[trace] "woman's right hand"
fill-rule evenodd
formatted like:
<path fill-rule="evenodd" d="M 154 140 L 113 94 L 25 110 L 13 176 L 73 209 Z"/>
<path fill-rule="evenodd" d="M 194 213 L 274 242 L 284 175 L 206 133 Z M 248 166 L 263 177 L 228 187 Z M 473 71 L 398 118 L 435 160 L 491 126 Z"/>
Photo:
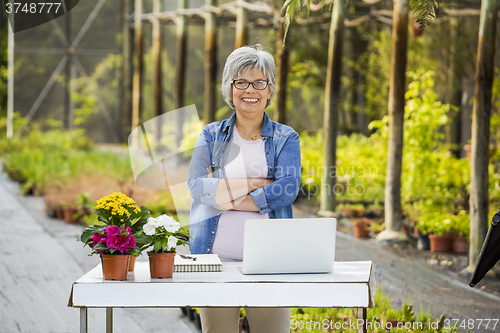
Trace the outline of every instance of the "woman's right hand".
<path fill-rule="evenodd" d="M 273 180 L 272 180 L 264 178 L 252 178 L 248 179 L 249 188 L 252 189 L 248 192 L 250 192 L 256 189 L 272 184 L 275 181 Z"/>

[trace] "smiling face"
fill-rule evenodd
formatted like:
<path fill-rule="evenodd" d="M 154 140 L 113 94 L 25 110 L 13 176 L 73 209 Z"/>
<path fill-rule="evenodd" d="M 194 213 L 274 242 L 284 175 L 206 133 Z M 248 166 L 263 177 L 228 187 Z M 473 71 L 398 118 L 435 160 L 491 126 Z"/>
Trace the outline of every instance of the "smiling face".
<path fill-rule="evenodd" d="M 248 88 L 242 90 L 236 89 L 232 83 L 233 102 L 237 113 L 242 115 L 242 116 L 254 118 L 255 117 L 260 117 L 264 114 L 264 110 L 268 100 L 271 96 L 271 92 L 268 85 L 264 90 L 255 90 L 251 83 Z M 243 72 L 237 79 L 244 79 L 250 82 L 257 80 L 265 80 L 267 79 L 259 69 L 250 69 Z"/>

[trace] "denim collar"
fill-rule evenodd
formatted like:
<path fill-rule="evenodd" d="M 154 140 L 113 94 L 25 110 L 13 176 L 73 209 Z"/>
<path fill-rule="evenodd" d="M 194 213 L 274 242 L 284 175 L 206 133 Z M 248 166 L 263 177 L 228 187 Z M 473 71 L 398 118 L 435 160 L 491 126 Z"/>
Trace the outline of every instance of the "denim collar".
<path fill-rule="evenodd" d="M 261 133 L 261 137 L 271 137 L 273 134 L 273 129 L 272 122 L 269 118 L 267 114 L 267 113 L 264 112 L 264 120 L 262 129 Z M 232 128 L 235 122 L 236 118 L 236 112 L 234 112 L 231 117 L 227 120 L 226 124 L 224 127 L 223 132 L 225 132 L 229 133 L 229 129 Z"/>

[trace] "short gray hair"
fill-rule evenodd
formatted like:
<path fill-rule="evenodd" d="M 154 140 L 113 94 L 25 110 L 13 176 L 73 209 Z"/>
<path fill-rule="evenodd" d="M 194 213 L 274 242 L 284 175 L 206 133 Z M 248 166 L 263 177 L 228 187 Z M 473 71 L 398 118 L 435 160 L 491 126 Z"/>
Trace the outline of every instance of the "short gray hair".
<path fill-rule="evenodd" d="M 245 71 L 250 69 L 254 70 L 259 69 L 269 82 L 269 86 L 271 93 L 270 99 L 272 99 L 276 90 L 276 67 L 273 56 L 260 44 L 256 44 L 254 45 L 241 47 L 233 51 L 228 57 L 225 64 L 222 76 L 221 92 L 227 104 L 232 108 L 235 108 L 232 99 L 232 85 L 231 81 L 238 78 Z M 270 105 L 270 101 L 267 102 L 266 107 Z"/>

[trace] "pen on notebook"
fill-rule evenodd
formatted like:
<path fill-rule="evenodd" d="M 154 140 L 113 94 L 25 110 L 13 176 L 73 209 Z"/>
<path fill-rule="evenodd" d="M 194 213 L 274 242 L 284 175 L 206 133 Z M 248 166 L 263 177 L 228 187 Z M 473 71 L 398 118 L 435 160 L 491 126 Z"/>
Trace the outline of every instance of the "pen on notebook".
<path fill-rule="evenodd" d="M 181 254 L 180 253 L 180 257 L 184 259 L 190 259 L 194 261 L 198 260 L 197 259 L 196 257 L 189 256 Z"/>

